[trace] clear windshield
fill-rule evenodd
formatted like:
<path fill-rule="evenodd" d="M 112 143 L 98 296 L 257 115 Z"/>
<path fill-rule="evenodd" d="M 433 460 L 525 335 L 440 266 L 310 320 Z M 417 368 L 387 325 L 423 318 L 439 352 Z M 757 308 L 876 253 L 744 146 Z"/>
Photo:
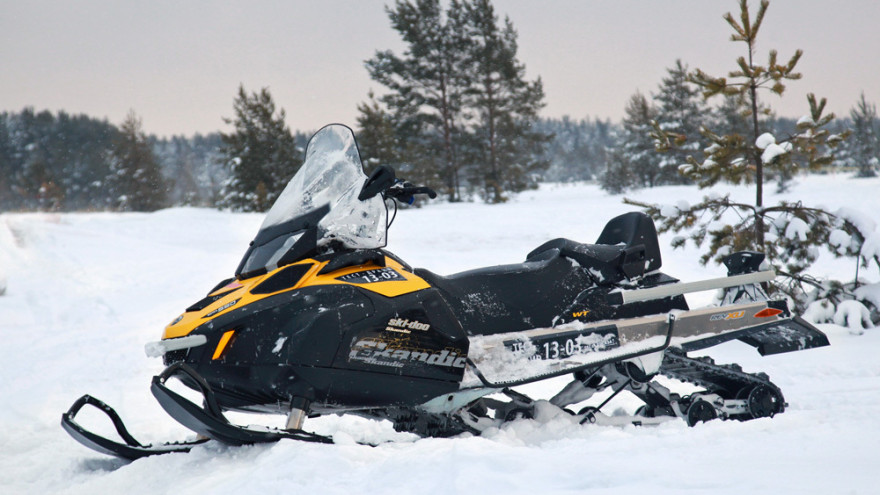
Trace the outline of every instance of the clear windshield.
<path fill-rule="evenodd" d="M 355 249 L 371 249 L 386 246 L 387 213 L 382 196 L 378 195 L 363 201 L 358 199 L 358 195 L 367 178 L 364 172 L 353 133 L 349 127 L 336 124 L 324 127 L 310 139 L 304 164 L 291 180 L 268 212 L 257 236 L 256 249 L 247 256 L 243 263 L 246 272 L 261 268 L 274 269 L 277 262 L 303 233 L 286 229 L 285 225 L 298 225 L 297 219 L 307 218 L 325 205 L 329 210 L 318 223 L 317 247 L 323 246 L 334 240 L 339 241 L 345 247 Z"/>

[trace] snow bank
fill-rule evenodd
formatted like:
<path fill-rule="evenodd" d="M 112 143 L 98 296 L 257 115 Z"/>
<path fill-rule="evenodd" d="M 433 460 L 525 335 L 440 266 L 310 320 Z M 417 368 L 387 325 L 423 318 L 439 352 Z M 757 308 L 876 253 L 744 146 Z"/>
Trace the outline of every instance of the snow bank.
<path fill-rule="evenodd" d="M 9 224 L 9 219 L 7 215 L 0 215 L 0 296 L 3 296 L 7 290 L 7 275 L 10 266 L 13 262 L 13 252 L 19 249 L 16 241 Z"/>
<path fill-rule="evenodd" d="M 801 316 L 806 320 L 815 324 L 820 323 L 826 323 L 833 320 L 835 313 L 835 309 L 829 301 L 822 299 L 824 300 L 815 301 L 809 304 L 804 312 Z"/>

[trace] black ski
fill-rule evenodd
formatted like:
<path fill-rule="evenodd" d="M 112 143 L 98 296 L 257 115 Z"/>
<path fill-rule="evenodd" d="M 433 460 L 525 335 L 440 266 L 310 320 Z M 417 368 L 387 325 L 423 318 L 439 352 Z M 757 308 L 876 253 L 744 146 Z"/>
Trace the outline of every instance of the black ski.
<path fill-rule="evenodd" d="M 158 444 L 140 444 L 128 431 L 120 417 L 113 408 L 101 401 L 89 395 L 83 395 L 62 416 L 61 425 L 73 438 L 86 447 L 101 453 L 132 461 L 143 457 L 178 452 L 187 452 L 194 446 L 208 441 L 207 438 L 189 441 Z M 107 415 L 112 421 L 117 432 L 125 443 L 114 441 L 89 431 L 84 428 L 75 421 L 75 417 L 84 405 L 92 405 Z"/>
<path fill-rule="evenodd" d="M 151 391 L 157 400 L 167 413 L 184 426 L 203 436 L 216 440 L 222 443 L 235 446 L 251 444 L 276 442 L 284 438 L 317 443 L 333 443 L 332 438 L 301 430 L 282 430 L 271 428 L 259 429 L 247 428 L 232 424 L 225 417 L 216 402 L 213 391 L 204 379 L 191 368 L 181 363 L 170 366 L 161 374 L 153 378 Z M 178 374 L 184 374 L 196 382 L 205 399 L 205 407 L 198 406 L 165 386 L 166 379 Z"/>

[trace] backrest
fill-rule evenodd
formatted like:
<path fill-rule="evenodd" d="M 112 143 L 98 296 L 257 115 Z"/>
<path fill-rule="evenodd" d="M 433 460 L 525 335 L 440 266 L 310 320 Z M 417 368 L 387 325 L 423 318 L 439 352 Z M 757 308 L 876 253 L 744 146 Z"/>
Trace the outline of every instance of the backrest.
<path fill-rule="evenodd" d="M 656 229 L 653 220 L 642 212 L 629 212 L 611 219 L 606 225 L 596 242 L 597 244 L 612 245 L 624 244 L 629 249 L 643 244 L 647 263 L 643 272 L 648 272 L 659 269 L 662 265 L 662 261 Z"/>

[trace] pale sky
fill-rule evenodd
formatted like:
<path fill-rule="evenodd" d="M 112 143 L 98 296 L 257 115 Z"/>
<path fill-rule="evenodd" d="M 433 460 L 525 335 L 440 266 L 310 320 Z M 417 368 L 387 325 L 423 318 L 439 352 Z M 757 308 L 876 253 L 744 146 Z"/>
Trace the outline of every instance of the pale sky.
<path fill-rule="evenodd" d="M 86 114 L 119 124 L 131 108 L 142 117 L 145 131 L 159 135 L 204 133 L 229 129 L 222 118 L 232 116 L 232 103 L 240 83 L 251 92 L 267 86 L 278 105 L 286 110 L 288 123 L 293 130 L 315 130 L 331 121 L 356 126 L 357 104 L 366 100 L 369 89 L 381 92 L 382 87 L 369 79 L 363 63 L 378 50 L 391 49 L 400 55 L 404 47 L 383 9 L 390 0 L 186 1 L 48 1 L 0 0 L 0 111 L 19 111 L 24 107 Z M 719 77 L 734 69 L 736 56 L 744 55 L 743 44 L 729 41 L 731 30 L 721 16 L 729 11 L 738 17 L 736 0 L 493 0 L 499 16 L 508 15 L 519 33 L 519 59 L 526 65 L 528 78 L 542 77 L 546 96 L 545 117 L 621 119 L 627 99 L 636 91 L 651 94 L 677 58 Z M 797 118 L 807 113 L 806 93 L 829 98 L 829 109 L 845 117 L 863 90 L 869 101 L 880 102 L 880 1 L 772 0 L 759 37 L 758 60 L 762 64 L 773 47 L 786 62 L 798 47 L 806 52 L 798 65 L 804 79 L 790 83 L 784 97 L 763 97 L 779 115 Z M 760 2 L 752 0 L 753 12 Z"/>

